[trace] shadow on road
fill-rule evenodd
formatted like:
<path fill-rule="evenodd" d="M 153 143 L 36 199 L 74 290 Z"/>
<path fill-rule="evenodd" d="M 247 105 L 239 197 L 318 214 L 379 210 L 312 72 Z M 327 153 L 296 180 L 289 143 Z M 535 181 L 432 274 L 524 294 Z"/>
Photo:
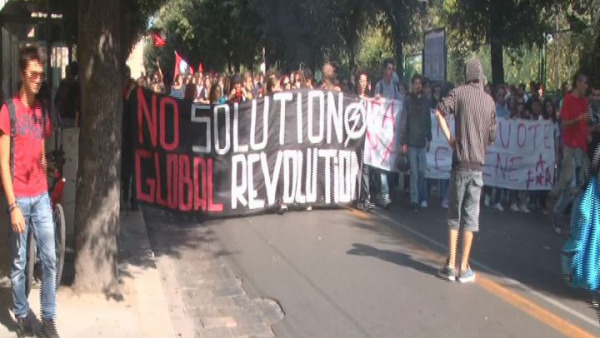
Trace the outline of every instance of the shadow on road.
<path fill-rule="evenodd" d="M 564 240 L 554 234 L 547 216 L 536 213 L 525 214 L 507 211 L 501 212 L 482 207 L 481 218 L 481 231 L 476 235 L 471 258 L 494 270 L 486 272 L 500 277 L 499 283 L 505 287 L 519 292 L 523 291 L 522 287 L 508 281 L 503 282 L 503 277 L 515 280 L 539 292 L 564 301 L 577 308 L 583 310 L 590 302 L 590 293 L 583 290 L 570 288 L 563 281 L 560 265 L 560 254 Z M 358 221 L 350 225 L 364 230 L 378 233 L 382 244 L 396 245 L 404 250 L 408 242 L 420 243 L 432 251 L 445 255 L 447 238 L 446 211 L 435 203 L 431 203 L 429 208 L 415 212 L 407 208 L 408 203 L 406 195 L 394 201 L 390 210 L 376 210 L 368 216 L 372 224 L 368 224 L 363 221 Z M 397 253 L 381 252 L 375 248 L 360 246 L 347 252 L 379 257 L 385 260 L 398 261 L 399 265 L 412 260 Z M 432 269 L 428 268 L 424 272 L 431 273 Z"/>
<path fill-rule="evenodd" d="M 204 246 L 208 246 L 216 240 L 216 236 L 213 230 L 208 227 L 205 222 L 195 216 L 191 215 L 178 214 L 152 207 L 144 206 L 142 209 L 146 226 L 153 252 L 157 256 L 166 255 L 176 259 L 181 258 L 182 254 L 185 250 L 195 250 Z M 235 253 L 224 250 L 221 250 L 210 253 L 215 257 L 221 257 L 228 256 Z M 210 220 L 211 226 L 223 222 L 223 220 Z M 164 240 L 165 235 L 169 237 L 168 241 Z"/>
<path fill-rule="evenodd" d="M 5 327 L 11 332 L 16 332 L 18 326 L 14 319 L 12 312 L 13 308 L 12 287 L 10 277 L 10 256 L 9 235 L 6 233 L 0 236 L 0 314 L 0 324 Z"/>
<path fill-rule="evenodd" d="M 365 244 L 353 243 L 353 249 L 347 251 L 347 254 L 352 255 L 373 257 L 398 265 L 407 267 L 426 274 L 433 275 L 436 273 L 436 268 L 412 259 L 408 254 L 387 250 L 381 250 Z"/>
<path fill-rule="evenodd" d="M 11 332 L 16 332 L 18 326 L 14 319 L 11 311 L 13 306 L 12 291 L 10 280 L 6 277 L 0 281 L 0 324 L 7 328 Z M 6 269 L 2 269 L 0 272 L 3 276 L 8 276 L 8 273 Z"/>

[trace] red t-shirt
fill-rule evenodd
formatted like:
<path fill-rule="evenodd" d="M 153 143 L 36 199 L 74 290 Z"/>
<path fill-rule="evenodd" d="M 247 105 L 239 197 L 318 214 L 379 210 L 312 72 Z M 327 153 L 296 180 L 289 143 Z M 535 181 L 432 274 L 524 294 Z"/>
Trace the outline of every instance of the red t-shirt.
<path fill-rule="evenodd" d="M 563 128 L 563 139 L 565 145 L 571 148 L 579 148 L 587 152 L 587 142 L 586 138 L 587 128 L 587 123 L 585 120 L 581 120 L 578 124 Z M 569 121 L 577 118 L 588 111 L 588 100 L 584 97 L 576 97 L 571 94 L 567 94 L 564 99 L 561 111 L 561 119 L 564 121 Z"/>
<path fill-rule="evenodd" d="M 33 197 L 38 196 L 48 191 L 48 186 L 46 174 L 42 166 L 43 153 L 43 142 L 45 138 L 49 137 L 52 132 L 52 128 L 50 117 L 43 118 L 40 104 L 36 101 L 34 108 L 27 107 L 21 100 L 19 96 L 15 96 L 13 100 L 15 106 L 16 120 L 16 134 L 14 140 L 14 172 L 13 189 L 16 197 Z M 5 134 L 10 135 L 10 117 L 8 107 L 5 103 L 0 110 L 0 131 Z"/>

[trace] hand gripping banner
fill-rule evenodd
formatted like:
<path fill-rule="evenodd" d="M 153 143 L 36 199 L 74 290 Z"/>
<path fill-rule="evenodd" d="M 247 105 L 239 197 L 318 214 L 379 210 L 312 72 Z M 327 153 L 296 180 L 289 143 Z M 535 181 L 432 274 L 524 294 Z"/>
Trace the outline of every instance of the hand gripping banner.
<path fill-rule="evenodd" d="M 358 99 L 339 93 L 316 90 L 305 90 L 277 93 L 271 97 L 230 105 L 198 105 L 138 88 L 131 100 L 131 111 L 136 114 L 135 157 L 136 193 L 139 201 L 158 206 L 174 211 L 213 216 L 231 216 L 251 214 L 277 207 L 282 203 L 297 207 L 338 205 L 351 202 L 358 193 L 362 152 L 367 125 L 365 108 Z"/>

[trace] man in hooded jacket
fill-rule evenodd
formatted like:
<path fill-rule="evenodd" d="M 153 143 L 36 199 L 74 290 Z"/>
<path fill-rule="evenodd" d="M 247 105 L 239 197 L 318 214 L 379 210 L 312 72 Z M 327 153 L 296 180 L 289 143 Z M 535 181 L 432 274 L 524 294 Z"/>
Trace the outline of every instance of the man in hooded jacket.
<path fill-rule="evenodd" d="M 440 101 L 436 110 L 436 118 L 453 151 L 448 215 L 449 235 L 449 254 L 447 262 L 439 272 L 439 276 L 452 281 L 457 280 L 463 283 L 475 281 L 475 275 L 469 265 L 469 257 L 474 233 L 479 231 L 480 196 L 483 185 L 483 170 L 487 147 L 496 140 L 496 108 L 492 97 L 485 92 L 483 86 L 484 78 L 481 63 L 478 59 L 470 59 L 466 65 L 466 84 L 456 88 L 447 96 Z M 459 230 L 463 225 L 463 249 L 459 275 L 456 274 L 456 258 Z M 455 114 L 455 130 L 456 138 L 452 137 L 445 118 L 449 114 Z"/>

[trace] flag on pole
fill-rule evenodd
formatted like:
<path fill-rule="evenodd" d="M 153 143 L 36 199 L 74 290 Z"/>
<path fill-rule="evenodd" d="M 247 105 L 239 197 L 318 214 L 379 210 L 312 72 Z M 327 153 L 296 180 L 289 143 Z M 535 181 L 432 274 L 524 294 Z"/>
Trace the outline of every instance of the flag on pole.
<path fill-rule="evenodd" d="M 174 78 L 181 74 L 181 75 L 185 75 L 189 74 L 193 75 L 194 71 L 192 67 L 183 59 L 179 53 L 175 51 L 175 61 L 174 74 Z"/>
<path fill-rule="evenodd" d="M 166 44 L 166 39 L 163 34 L 159 31 L 156 31 L 152 33 L 152 37 L 154 46 L 158 48 L 164 47 Z"/>

